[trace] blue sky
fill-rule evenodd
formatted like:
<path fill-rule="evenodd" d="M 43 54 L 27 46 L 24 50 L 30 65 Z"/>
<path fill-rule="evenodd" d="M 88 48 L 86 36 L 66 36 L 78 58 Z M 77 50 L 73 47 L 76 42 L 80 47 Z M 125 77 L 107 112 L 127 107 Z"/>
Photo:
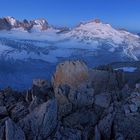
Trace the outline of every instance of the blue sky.
<path fill-rule="evenodd" d="M 140 0 L 0 0 L 0 17 L 7 16 L 13 16 L 16 18 L 21 19 L 28 18 L 26 19 L 31 19 L 43 17 L 47 19 L 49 23 L 53 25 L 68 26 L 73 26 L 77 24 L 81 21 L 86 21 L 91 19 L 98 18 L 102 20 L 103 22 L 107 22 L 111 24 L 115 27 L 121 28 L 125 28 L 131 31 L 140 31 Z"/>

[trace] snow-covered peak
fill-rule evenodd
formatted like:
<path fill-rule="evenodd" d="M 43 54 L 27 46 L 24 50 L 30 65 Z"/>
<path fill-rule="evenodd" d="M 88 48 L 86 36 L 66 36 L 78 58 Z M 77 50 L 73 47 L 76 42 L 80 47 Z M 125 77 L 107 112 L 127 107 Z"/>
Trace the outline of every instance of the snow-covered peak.
<path fill-rule="evenodd" d="M 41 18 L 42 19 L 38 19 L 34 20 L 34 24 L 35 23 L 38 25 L 45 25 L 43 24 L 48 25 L 47 21 L 45 19 Z"/>
<path fill-rule="evenodd" d="M 48 28 L 48 24 L 46 20 L 42 18 L 41 19 L 37 19 L 30 22 L 34 25 L 33 26 L 32 31 L 41 31 L 49 29 Z"/>
<path fill-rule="evenodd" d="M 11 26 L 16 26 L 17 25 L 17 21 L 14 17 L 8 16 L 6 17 L 5 18 Z"/>
<path fill-rule="evenodd" d="M 137 39 L 140 38 L 136 35 L 130 33 L 130 32 L 123 30 L 118 30 L 114 28 L 109 24 L 103 23 L 99 20 L 94 20 L 84 23 L 81 24 L 73 29 L 68 33 L 66 34 L 70 37 L 73 37 L 79 40 L 83 40 L 88 41 L 88 43 L 93 41 L 95 39 L 109 40 L 114 42 L 116 44 L 122 44 L 126 38 L 131 38 L 129 37 Z"/>

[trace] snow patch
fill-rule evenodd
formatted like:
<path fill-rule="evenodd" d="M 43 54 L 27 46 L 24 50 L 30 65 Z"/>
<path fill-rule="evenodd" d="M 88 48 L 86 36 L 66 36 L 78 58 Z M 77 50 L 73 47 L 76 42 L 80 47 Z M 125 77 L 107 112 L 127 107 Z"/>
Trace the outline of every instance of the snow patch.
<path fill-rule="evenodd" d="M 135 67 L 121 67 L 119 68 L 114 69 L 117 70 L 123 70 L 125 72 L 133 72 L 138 69 Z"/>

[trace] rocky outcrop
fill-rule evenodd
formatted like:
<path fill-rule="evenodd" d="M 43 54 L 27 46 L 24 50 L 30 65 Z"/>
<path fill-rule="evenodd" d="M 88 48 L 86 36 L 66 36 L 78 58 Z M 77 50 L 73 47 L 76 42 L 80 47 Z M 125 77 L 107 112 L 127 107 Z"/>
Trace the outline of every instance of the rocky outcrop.
<path fill-rule="evenodd" d="M 131 139 L 139 140 L 140 136 L 140 93 L 138 89 L 134 88 L 130 88 L 127 84 L 122 82 L 122 74 L 119 72 L 114 72 L 111 68 L 107 69 L 102 68 L 99 70 L 92 70 L 93 78 L 90 74 L 89 70 L 85 64 L 79 61 L 68 62 L 61 64 L 57 67 L 56 71 L 52 80 L 52 86 L 48 81 L 39 79 L 33 81 L 33 87 L 26 92 L 19 92 L 15 91 L 10 88 L 5 89 L 0 91 L 0 140 L 43 140 L 45 139 L 50 140 L 54 139 L 59 140 L 110 140 L 114 139 L 117 140 L 133 140 Z M 119 88 L 119 81 L 121 81 L 121 86 L 124 84 L 123 88 Z M 97 92 L 97 87 L 99 87 L 102 89 Z M 76 75 L 73 73 L 76 72 Z"/>
<path fill-rule="evenodd" d="M 122 73 L 118 71 L 112 71 L 112 69 L 110 68 L 106 68 L 106 66 L 104 70 L 103 68 L 101 69 L 102 68 L 98 69 L 90 70 L 90 78 L 94 86 L 95 92 L 96 93 L 98 93 L 106 91 L 112 91 L 120 89 L 122 89 L 124 86 L 125 81 L 123 73 Z"/>
<path fill-rule="evenodd" d="M 38 107 L 37 107 L 29 114 L 26 117 L 19 121 L 19 126 L 24 130 L 25 134 L 28 139 L 36 139 L 40 140 L 43 139 L 47 139 L 48 136 L 53 132 L 56 127 L 57 123 L 57 107 L 56 100 L 50 100 L 47 102 L 42 104 Z"/>
<path fill-rule="evenodd" d="M 66 115 L 68 113 L 72 111 L 72 109 L 79 108 L 90 105 L 94 104 L 93 103 L 94 98 L 93 97 L 94 93 L 94 89 L 92 88 L 91 83 L 89 80 L 89 71 L 85 63 L 78 61 L 64 61 L 66 62 L 62 63 L 57 66 L 56 71 L 53 77 L 52 78 L 52 83 L 57 101 L 58 101 L 60 114 Z"/>
<path fill-rule="evenodd" d="M 18 126 L 17 126 L 10 118 L 6 120 L 5 125 L 5 136 L 6 140 L 25 140 L 25 135 L 21 128 Z"/>
<path fill-rule="evenodd" d="M 0 106 L 0 119 L 4 118 L 4 117 L 8 116 L 8 114 L 7 110 L 5 106 Z"/>
<path fill-rule="evenodd" d="M 56 71 L 52 79 L 52 83 L 54 87 L 55 90 L 57 90 L 57 88 L 61 85 L 67 85 L 71 87 L 72 88 L 76 88 L 82 84 L 83 84 L 88 81 L 89 77 L 88 68 L 85 63 L 78 61 L 66 61 L 62 63 L 61 63 L 57 66 Z"/>
<path fill-rule="evenodd" d="M 109 93 L 100 93 L 102 94 L 95 95 L 95 99 L 94 104 L 101 107 L 106 108 L 108 108 L 111 102 L 111 94 Z"/>

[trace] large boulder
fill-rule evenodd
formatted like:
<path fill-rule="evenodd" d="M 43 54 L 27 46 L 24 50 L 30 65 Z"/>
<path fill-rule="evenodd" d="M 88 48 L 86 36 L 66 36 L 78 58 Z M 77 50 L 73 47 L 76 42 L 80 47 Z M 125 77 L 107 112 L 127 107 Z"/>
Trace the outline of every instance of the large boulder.
<path fill-rule="evenodd" d="M 54 90 L 56 99 L 57 99 L 59 106 L 59 111 L 62 116 L 67 114 L 70 113 L 73 108 L 83 108 L 81 107 L 92 105 L 94 100 L 93 93 L 94 95 L 94 91 L 93 89 L 90 81 L 89 80 L 89 71 L 85 63 L 78 61 L 66 61 L 63 63 L 61 63 L 57 66 L 56 71 L 53 77 L 52 78 L 52 83 Z"/>
<path fill-rule="evenodd" d="M 5 125 L 6 126 L 5 129 L 5 134 L 6 140 L 25 140 L 25 135 L 21 128 L 18 126 L 17 126 L 10 118 L 6 120 Z"/>
<path fill-rule="evenodd" d="M 83 83 L 87 82 L 89 78 L 88 68 L 87 68 L 86 64 L 80 61 L 66 61 L 63 63 L 61 63 L 57 66 L 56 71 L 52 79 L 52 83 L 54 87 L 55 90 L 57 90 L 57 88 L 61 85 L 67 85 L 73 88 L 75 88 L 82 84 Z"/>
<path fill-rule="evenodd" d="M 57 123 L 57 105 L 56 100 L 50 100 L 42 104 L 38 107 L 37 107 L 29 114 L 23 119 L 18 122 L 20 123 L 18 123 L 24 131 L 27 138 L 30 139 L 36 139 L 38 140 L 47 139 L 47 138 L 53 131 L 56 127 Z"/>

